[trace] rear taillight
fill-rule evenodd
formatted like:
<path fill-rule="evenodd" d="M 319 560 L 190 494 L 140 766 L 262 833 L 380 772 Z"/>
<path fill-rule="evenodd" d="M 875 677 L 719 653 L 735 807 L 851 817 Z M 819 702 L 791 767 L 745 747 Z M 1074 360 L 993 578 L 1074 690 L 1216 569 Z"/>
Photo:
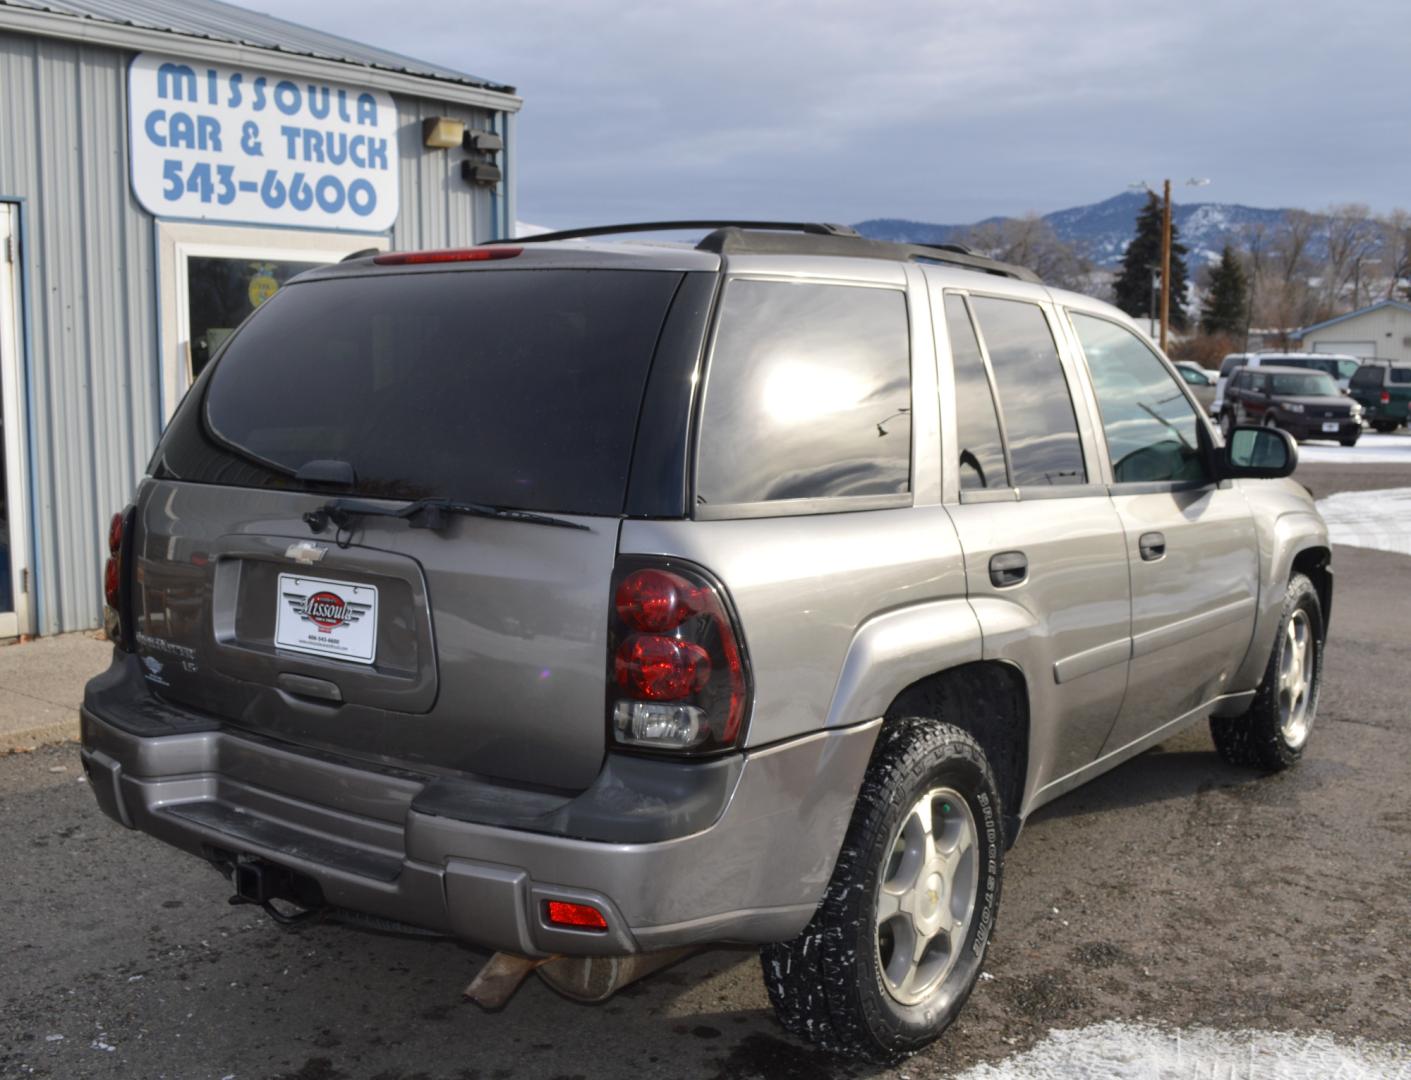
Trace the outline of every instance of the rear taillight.
<path fill-rule="evenodd" d="M 1389 391 L 1384 389 L 1380 393 L 1379 400 L 1381 404 L 1389 404 L 1391 400 Z"/>
<path fill-rule="evenodd" d="M 694 754 L 717 752 L 735 747 L 741 737 L 750 697 L 749 678 L 741 641 L 723 592 L 702 570 L 671 561 L 623 560 L 613 577 L 613 610 L 609 649 L 609 722 L 613 741 L 626 746 Z"/>
<path fill-rule="evenodd" d="M 104 619 L 105 632 L 113 643 L 130 651 L 131 646 L 126 637 L 128 611 L 126 582 L 129 576 L 128 564 L 130 560 L 129 541 L 136 509 L 129 507 L 111 518 L 107 536 L 108 552 L 103 571 L 103 586 L 105 602 Z"/>

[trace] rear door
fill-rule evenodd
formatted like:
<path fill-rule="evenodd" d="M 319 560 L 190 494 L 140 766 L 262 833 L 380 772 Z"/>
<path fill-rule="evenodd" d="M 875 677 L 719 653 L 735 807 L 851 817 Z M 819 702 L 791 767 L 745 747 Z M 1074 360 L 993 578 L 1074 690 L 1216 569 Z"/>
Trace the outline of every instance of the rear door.
<path fill-rule="evenodd" d="M 1090 459 L 1091 433 L 1073 403 L 1070 374 L 1055 344 L 1052 310 L 1042 289 L 1015 286 L 1017 295 L 1003 297 L 952 289 L 932 290 L 934 321 L 945 328 L 951 364 L 941 363 L 942 401 L 954 400 L 954 415 L 942 416 L 946 496 L 964 554 L 968 593 L 982 628 L 984 657 L 1014 663 L 1023 670 L 1030 688 L 1032 746 L 1030 772 L 1036 790 L 1092 762 L 1117 715 L 1126 684 L 1129 649 L 1130 595 L 1122 525 Z M 927 276 L 945 282 L 945 272 L 926 269 Z"/>
<path fill-rule="evenodd" d="M 1373 418 L 1380 403 L 1383 375 L 1386 367 L 1380 364 L 1370 363 L 1360 366 L 1350 379 L 1349 386 L 1351 396 L 1367 411 L 1369 418 Z"/>
<path fill-rule="evenodd" d="M 1259 550 L 1252 515 L 1242 493 L 1227 482 L 1217 484 L 1210 471 L 1209 435 L 1188 395 L 1160 357 L 1125 325 L 1106 316 L 1069 309 L 1069 322 L 1086 362 L 1103 429 L 1112 482 L 1112 500 L 1125 532 L 1127 561 L 1130 568 L 1132 655 L 1126 697 L 1102 752 L 1116 751 L 1206 704 L 1222 692 L 1245 654 L 1252 632 L 1259 581 Z"/>
<path fill-rule="evenodd" d="M 273 738 L 377 760 L 489 775 L 569 790 L 587 785 L 600 769 L 604 745 L 609 586 L 643 386 L 680 273 L 578 269 L 442 270 L 344 277 L 290 284 L 262 306 L 197 382 L 160 445 L 140 497 L 135 592 L 139 652 L 153 693 Z M 393 511 L 421 498 L 445 498 L 549 515 L 556 524 L 449 514 L 438 521 L 327 512 L 332 500 L 352 499 Z"/>

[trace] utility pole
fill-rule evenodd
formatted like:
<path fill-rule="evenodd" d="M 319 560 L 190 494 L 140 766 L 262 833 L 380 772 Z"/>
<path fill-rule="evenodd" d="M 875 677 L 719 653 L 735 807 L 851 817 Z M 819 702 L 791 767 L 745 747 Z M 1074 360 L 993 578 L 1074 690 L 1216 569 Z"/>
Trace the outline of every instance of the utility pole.
<path fill-rule="evenodd" d="M 1163 209 L 1162 262 L 1160 320 L 1160 347 L 1163 353 L 1167 352 L 1170 302 L 1171 246 L 1171 183 L 1168 177 L 1164 182 Z"/>
<path fill-rule="evenodd" d="M 1172 236 L 1171 182 L 1169 178 L 1164 181 L 1162 198 L 1163 204 L 1161 274 L 1160 326 L 1159 344 L 1164 353 L 1168 343 L 1170 305 L 1170 280 Z M 1186 186 L 1197 187 L 1204 186 L 1210 183 L 1209 179 L 1193 178 L 1186 181 Z M 1155 197 L 1155 193 L 1147 183 L 1141 182 L 1130 186 L 1134 188 L 1144 189 Z"/>

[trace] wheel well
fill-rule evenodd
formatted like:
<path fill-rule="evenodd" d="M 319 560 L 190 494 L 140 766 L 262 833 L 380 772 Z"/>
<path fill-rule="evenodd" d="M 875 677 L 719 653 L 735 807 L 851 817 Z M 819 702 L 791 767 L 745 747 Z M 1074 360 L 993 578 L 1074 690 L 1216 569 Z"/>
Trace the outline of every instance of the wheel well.
<path fill-rule="evenodd" d="M 1327 547 L 1311 547 L 1297 553 L 1292 562 L 1291 573 L 1301 573 L 1308 577 L 1313 584 L 1318 595 L 1322 612 L 1323 632 L 1325 637 L 1330 619 L 1332 596 L 1332 573 L 1329 566 L 1331 553 Z"/>
<path fill-rule="evenodd" d="M 1027 688 L 1022 673 L 1007 663 L 983 661 L 948 669 L 914 682 L 899 693 L 885 712 L 888 720 L 917 715 L 946 721 L 970 733 L 979 743 L 995 774 L 1005 820 L 1006 847 L 1013 843 L 1020 823 L 1019 811 L 1023 801 L 1029 745 L 1029 714 Z"/>

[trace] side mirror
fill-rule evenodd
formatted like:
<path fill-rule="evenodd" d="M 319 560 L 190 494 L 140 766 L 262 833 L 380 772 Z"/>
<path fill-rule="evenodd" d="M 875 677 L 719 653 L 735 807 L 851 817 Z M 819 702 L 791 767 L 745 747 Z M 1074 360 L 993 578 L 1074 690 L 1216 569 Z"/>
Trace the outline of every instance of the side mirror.
<path fill-rule="evenodd" d="M 1222 456 L 1222 475 L 1226 478 L 1278 478 L 1292 475 L 1297 465 L 1297 447 L 1292 437 L 1285 431 L 1270 427 L 1239 426 L 1232 432 Z"/>

